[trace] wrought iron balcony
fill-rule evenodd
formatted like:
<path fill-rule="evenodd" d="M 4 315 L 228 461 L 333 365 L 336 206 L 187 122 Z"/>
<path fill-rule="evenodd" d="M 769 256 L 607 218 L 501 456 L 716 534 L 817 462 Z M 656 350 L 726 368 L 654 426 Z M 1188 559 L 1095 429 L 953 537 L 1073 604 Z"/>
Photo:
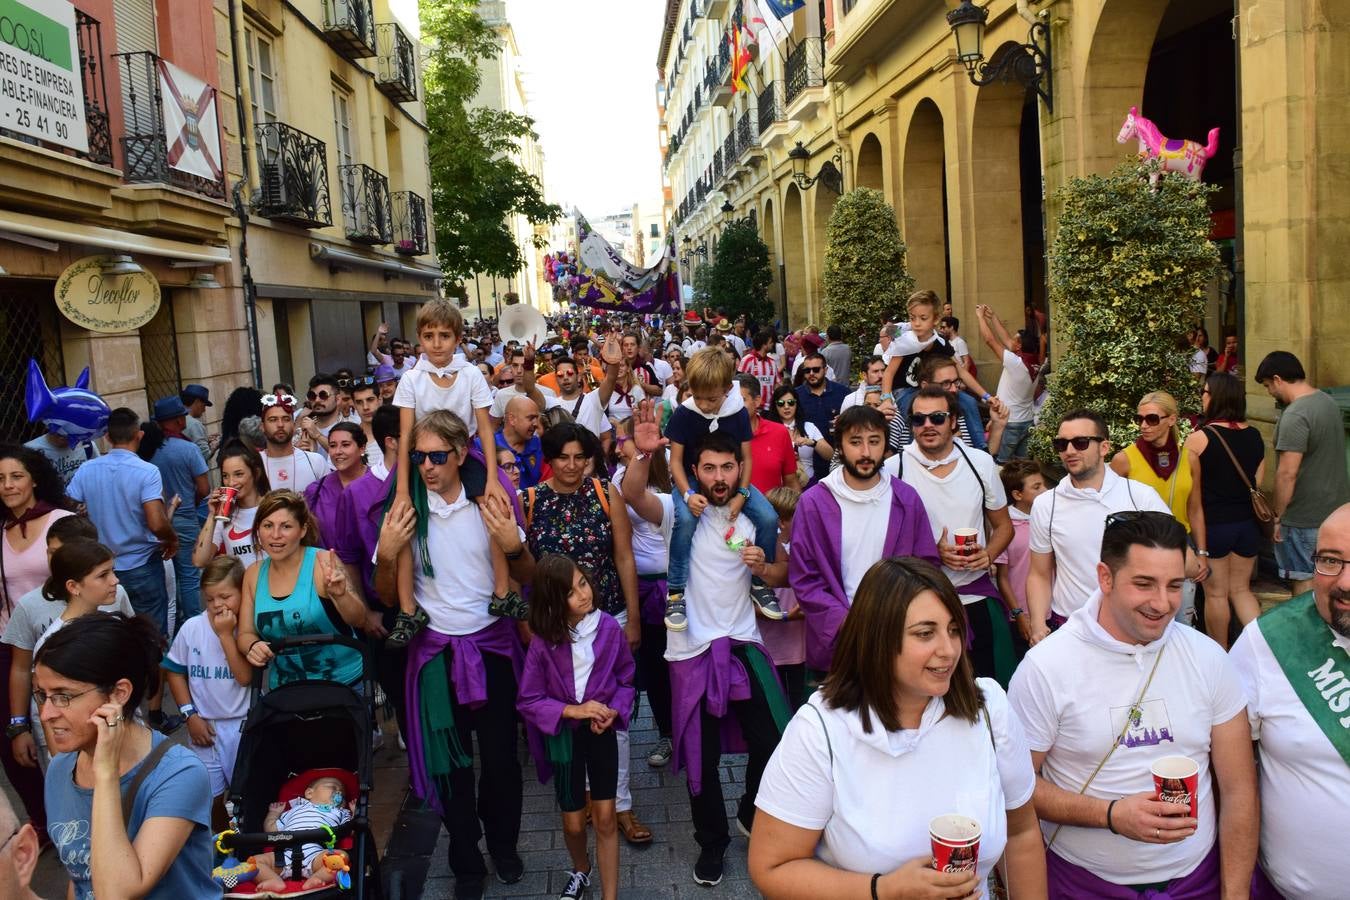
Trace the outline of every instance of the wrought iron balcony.
<path fill-rule="evenodd" d="M 744 112 L 738 120 L 736 130 L 738 155 L 743 155 L 752 147 L 758 145 L 758 118 L 755 110 L 751 109 Z"/>
<path fill-rule="evenodd" d="M 767 130 L 775 123 L 785 121 L 785 105 L 783 101 L 784 93 L 782 81 L 773 81 L 768 83 L 758 96 L 757 103 L 758 132 L 762 133 Z"/>
<path fill-rule="evenodd" d="M 413 191 L 398 191 L 392 195 L 392 207 L 394 227 L 394 248 L 397 253 L 411 256 L 422 255 L 428 252 L 428 224 L 425 199 Z"/>
<path fill-rule="evenodd" d="M 216 134 L 216 148 L 211 147 L 210 135 L 201 134 L 197 117 L 185 111 L 186 124 L 181 133 L 173 136 L 173 144 L 201 150 L 209 171 L 213 165 L 216 173 L 212 179 L 170 165 L 170 144 L 164 120 L 158 55 L 147 51 L 113 54 L 121 75 L 124 100 L 123 108 L 124 126 L 121 142 L 124 160 L 124 179 L 130 183 L 158 183 L 169 184 L 215 198 L 225 198 L 225 182 L 220 159 L 211 159 L 224 146 Z"/>
<path fill-rule="evenodd" d="M 720 147 L 714 153 L 712 170 L 713 169 L 714 180 L 719 180 L 724 172 L 723 151 Z"/>
<path fill-rule="evenodd" d="M 376 30 L 378 51 L 376 79 L 376 87 L 392 100 L 399 103 L 417 100 L 417 58 L 414 45 L 398 24 L 391 22 L 378 24 Z"/>
<path fill-rule="evenodd" d="M 738 148 L 736 131 L 733 127 L 726 136 L 723 142 L 722 153 L 727 162 L 727 168 L 729 169 L 734 166 L 738 156 Z"/>
<path fill-rule="evenodd" d="M 341 54 L 350 59 L 359 59 L 377 56 L 372 0 L 323 0 L 323 34 L 328 43 Z"/>
<path fill-rule="evenodd" d="M 792 49 L 785 60 L 786 105 L 790 106 L 808 88 L 823 87 L 825 83 L 823 71 L 824 67 L 824 49 L 823 40 L 818 37 L 808 37 Z"/>
<path fill-rule="evenodd" d="M 113 159 L 110 120 L 107 110 L 107 90 L 102 66 L 104 58 L 100 22 L 78 9 L 75 12 L 79 59 L 82 81 L 87 132 L 88 150 L 83 156 L 91 162 L 111 166 Z"/>
<path fill-rule="evenodd" d="M 338 166 L 339 179 L 341 183 L 345 232 L 348 239 L 356 242 L 373 245 L 391 243 L 393 239 L 391 200 L 386 176 L 363 164 Z"/>
<path fill-rule="evenodd" d="M 300 130 L 279 122 L 257 124 L 255 131 L 261 185 L 252 205 L 257 214 L 276 220 L 290 222 L 307 228 L 324 227 L 332 224 L 326 148 L 323 142 Z"/>

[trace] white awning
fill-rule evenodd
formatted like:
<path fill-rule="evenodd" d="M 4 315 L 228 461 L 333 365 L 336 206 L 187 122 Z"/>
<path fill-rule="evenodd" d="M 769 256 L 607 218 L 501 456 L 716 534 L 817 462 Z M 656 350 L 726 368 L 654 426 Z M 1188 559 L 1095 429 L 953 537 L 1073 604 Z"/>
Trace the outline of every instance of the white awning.
<path fill-rule="evenodd" d="M 64 242 L 112 250 L 125 254 L 141 254 L 162 257 L 168 259 L 220 264 L 230 263 L 231 255 L 228 247 L 194 243 L 148 236 L 140 234 L 78 223 L 65 222 L 33 215 L 9 211 L 0 211 L 0 240 L 4 239 L 5 232 L 51 241 Z"/>

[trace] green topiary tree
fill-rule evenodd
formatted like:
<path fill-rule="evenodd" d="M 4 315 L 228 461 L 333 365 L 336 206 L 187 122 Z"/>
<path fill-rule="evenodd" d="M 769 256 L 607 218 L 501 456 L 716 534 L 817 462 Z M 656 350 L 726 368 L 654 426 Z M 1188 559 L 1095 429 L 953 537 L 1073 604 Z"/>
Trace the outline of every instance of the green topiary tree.
<path fill-rule="evenodd" d="M 887 314 L 903 307 L 905 299 L 915 286 L 905 267 L 906 248 L 896 223 L 895 212 L 881 190 L 858 188 L 843 194 L 837 202 L 828 223 L 823 285 L 824 297 L 823 309 L 827 323 L 839 325 L 852 348 L 855 370 L 861 370 L 862 362 L 870 352 L 877 333 Z"/>
<path fill-rule="evenodd" d="M 773 307 L 768 298 L 768 289 L 772 281 L 768 248 L 761 239 L 754 224 L 744 219 L 728 225 L 717 243 L 715 263 L 711 267 L 711 274 L 708 286 L 711 294 L 711 303 L 733 319 L 742 315 L 755 322 L 765 322 L 773 319 Z"/>
<path fill-rule="evenodd" d="M 1203 317 L 1207 286 L 1219 267 L 1219 252 L 1209 238 L 1211 224 L 1207 198 L 1216 188 L 1173 174 L 1162 175 L 1155 189 L 1148 183 L 1156 164 L 1128 162 L 1106 175 L 1072 179 L 1058 194 L 1063 207 L 1053 245 L 1051 264 L 1057 346 L 1065 352 L 1056 356 L 1048 387 L 1051 391 L 1032 439 L 1032 455 L 1047 461 L 1056 459 L 1050 445 L 1062 413 L 1086 406 L 1106 418 L 1113 447 L 1125 447 L 1139 436 L 1132 417 L 1143 394 L 1162 389 L 1174 394 L 1183 412 L 1199 410 L 1199 389 L 1187 366 L 1191 353 L 1184 336 Z"/>

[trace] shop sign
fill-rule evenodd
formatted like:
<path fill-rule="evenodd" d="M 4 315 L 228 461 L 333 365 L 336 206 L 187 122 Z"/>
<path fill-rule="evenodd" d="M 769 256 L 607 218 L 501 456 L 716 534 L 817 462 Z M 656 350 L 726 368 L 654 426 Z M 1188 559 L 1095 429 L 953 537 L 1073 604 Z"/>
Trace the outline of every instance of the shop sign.
<path fill-rule="evenodd" d="M 122 275 L 105 275 L 102 268 L 115 257 L 105 256 L 89 256 L 81 259 L 70 265 L 58 278 L 55 289 L 55 299 L 59 310 L 70 321 L 82 328 L 101 333 L 119 333 L 136 329 L 148 323 L 159 310 L 161 299 L 160 285 L 149 271 Z"/>
<path fill-rule="evenodd" d="M 89 151 L 74 5 L 68 0 L 0 0 L 0 127 L 81 152 Z"/>

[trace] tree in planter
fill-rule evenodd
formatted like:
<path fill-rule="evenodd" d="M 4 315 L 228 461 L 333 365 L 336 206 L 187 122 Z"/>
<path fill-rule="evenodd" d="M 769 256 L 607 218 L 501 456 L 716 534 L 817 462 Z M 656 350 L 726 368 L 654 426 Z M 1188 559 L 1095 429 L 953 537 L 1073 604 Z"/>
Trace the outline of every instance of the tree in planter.
<path fill-rule="evenodd" d="M 1185 342 L 1186 333 L 1203 318 L 1207 286 L 1219 268 L 1219 251 L 1209 238 L 1211 223 L 1207 198 L 1216 188 L 1173 174 L 1163 174 L 1155 189 L 1148 184 L 1157 162 L 1128 162 L 1106 175 L 1072 179 L 1057 195 L 1064 209 L 1058 220 L 1051 263 L 1057 346 L 1065 349 L 1056 359 L 1048 387 L 1051 392 L 1032 437 L 1032 455 L 1047 461 L 1056 459 L 1050 445 L 1062 413 L 1084 407 L 1098 411 L 1106 419 L 1113 447 L 1125 447 L 1139 436 L 1132 417 L 1143 394 L 1164 389 L 1176 397 L 1183 413 L 1199 411 L 1199 389 L 1188 367 L 1191 351 Z"/>
<path fill-rule="evenodd" d="M 858 188 L 843 194 L 836 203 L 828 223 L 823 285 L 825 294 L 823 307 L 827 323 L 839 325 L 852 346 L 854 368 L 860 371 L 877 333 L 888 314 L 901 309 L 914 284 L 905 267 L 906 248 L 896 223 L 895 212 L 881 190 Z"/>
<path fill-rule="evenodd" d="M 717 244 L 715 262 L 711 267 L 708 288 L 711 294 L 711 303 L 732 319 L 742 315 L 754 322 L 768 322 L 774 318 L 774 308 L 768 297 L 768 289 L 772 281 L 768 249 L 761 239 L 754 224 L 747 220 L 739 220 L 727 226 Z"/>

